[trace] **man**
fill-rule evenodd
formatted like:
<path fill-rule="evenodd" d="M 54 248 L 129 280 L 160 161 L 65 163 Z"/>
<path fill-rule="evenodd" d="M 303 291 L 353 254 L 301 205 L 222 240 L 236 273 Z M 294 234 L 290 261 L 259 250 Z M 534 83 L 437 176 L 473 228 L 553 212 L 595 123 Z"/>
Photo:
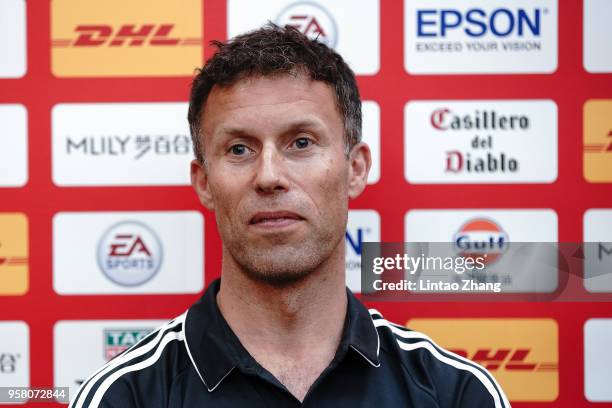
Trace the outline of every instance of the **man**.
<path fill-rule="evenodd" d="M 197 304 L 104 366 L 84 383 L 70 407 L 373 407 L 510 407 L 499 385 L 482 367 L 444 350 L 423 335 L 386 321 L 376 310 L 369 311 L 345 288 L 345 234 L 349 199 L 357 197 L 365 188 L 371 161 L 369 147 L 361 141 L 361 105 L 354 75 L 338 54 L 317 41 L 312 41 L 293 28 L 270 25 L 224 43 L 193 80 L 189 116 L 196 157 L 191 166 L 192 184 L 203 205 L 214 212 L 223 244 L 222 277 L 211 285 Z"/>

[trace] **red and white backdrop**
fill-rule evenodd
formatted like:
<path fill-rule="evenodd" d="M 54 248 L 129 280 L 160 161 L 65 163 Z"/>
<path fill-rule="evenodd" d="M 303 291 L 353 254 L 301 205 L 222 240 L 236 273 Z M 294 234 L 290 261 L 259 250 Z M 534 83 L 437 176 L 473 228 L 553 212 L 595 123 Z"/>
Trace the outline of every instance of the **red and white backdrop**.
<path fill-rule="evenodd" d="M 230 37 L 269 21 L 294 25 L 336 48 L 355 70 L 364 103 L 364 139 L 372 146 L 374 165 L 367 190 L 352 203 L 347 232 L 347 284 L 358 290 L 361 241 L 451 241 L 461 234 L 471 240 L 505 237 L 510 241 L 565 242 L 612 242 L 612 2 L 605 0 L 518 0 L 513 2 L 474 0 L 359 0 L 311 1 L 186 0 L 180 1 L 0 0 L 0 386 L 69 386 L 72 393 L 89 373 L 167 319 L 182 313 L 220 272 L 220 242 L 213 214 L 203 210 L 189 185 L 188 164 L 191 158 L 186 112 L 190 80 L 195 68 L 213 51 L 207 42 Z M 501 383 L 515 407 L 612 407 L 612 308 L 608 302 L 393 303 L 373 304 L 390 319 L 426 332 L 441 344 L 486 365 Z M 583 291 L 612 292 L 612 281 L 605 275 Z M 598 260 L 609 269 L 612 261 L 611 249 L 603 244 Z M 30 406 L 56 406 L 54 401 Z"/>

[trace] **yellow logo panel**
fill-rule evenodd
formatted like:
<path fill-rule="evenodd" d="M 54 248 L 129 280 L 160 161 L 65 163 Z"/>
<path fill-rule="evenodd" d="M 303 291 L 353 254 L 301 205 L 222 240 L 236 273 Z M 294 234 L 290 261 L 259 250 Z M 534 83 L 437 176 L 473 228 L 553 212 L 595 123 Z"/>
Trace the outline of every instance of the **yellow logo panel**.
<path fill-rule="evenodd" d="M 28 269 L 28 222 L 27 218 L 24 214 L 16 213 L 2 213 L 0 216 L 0 295 L 22 295 L 26 293 L 28 289 Z"/>
<path fill-rule="evenodd" d="M 584 132 L 583 138 L 584 142 L 584 176 L 587 181 L 596 183 L 603 182 L 612 182 L 612 100 L 588 100 L 584 106 L 584 116 L 583 120 Z"/>
<path fill-rule="evenodd" d="M 486 368 L 496 379 L 511 401 L 554 401 L 558 395 L 558 326 L 554 319 L 410 319 L 407 324 L 409 328 L 426 334 L 442 347 L 476 362 Z"/>
<path fill-rule="evenodd" d="M 182 0 L 178 2 L 159 0 L 53 0 L 51 4 L 52 56 L 52 71 L 56 77 L 110 77 L 133 76 L 191 76 L 195 68 L 201 66 L 203 61 L 203 29 L 202 0 Z"/>

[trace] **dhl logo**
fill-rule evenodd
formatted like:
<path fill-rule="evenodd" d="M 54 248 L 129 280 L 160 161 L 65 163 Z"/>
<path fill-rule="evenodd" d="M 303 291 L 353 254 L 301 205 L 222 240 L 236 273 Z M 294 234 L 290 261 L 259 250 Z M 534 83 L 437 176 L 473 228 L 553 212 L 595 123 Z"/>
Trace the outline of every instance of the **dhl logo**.
<path fill-rule="evenodd" d="M 28 258 L 26 257 L 0 257 L 0 266 L 8 266 L 23 265 L 27 265 L 28 263 Z"/>
<path fill-rule="evenodd" d="M 21 295 L 27 292 L 29 283 L 28 219 L 25 214 L 17 213 L 0 213 L 0 295 Z"/>
<path fill-rule="evenodd" d="M 586 101 L 583 108 L 583 139 L 584 165 L 583 170 L 585 179 L 590 182 L 598 183 L 603 182 L 612 182 L 612 99 L 595 99 Z"/>
<path fill-rule="evenodd" d="M 559 389 L 558 323 L 553 319 L 541 318 L 476 318 L 472 319 L 456 318 L 413 318 L 406 325 L 414 330 L 425 333 L 441 346 L 484 367 L 497 379 L 511 401 L 550 402 L 557 398 Z"/>
<path fill-rule="evenodd" d="M 607 134 L 608 139 L 607 143 L 588 143 L 584 145 L 584 149 L 585 153 L 597 153 L 612 152 L 612 128 Z"/>
<path fill-rule="evenodd" d="M 163 0 L 132 0 L 128 2 L 120 0 L 52 0 L 51 5 L 51 70 L 56 77 L 109 77 L 192 76 L 194 68 L 201 66 L 203 58 L 203 13 L 201 0 L 181 0 L 180 7 Z"/>
<path fill-rule="evenodd" d="M 77 25 L 73 31 L 77 37 L 73 39 L 56 39 L 52 40 L 52 47 L 99 47 L 103 46 L 118 47 L 126 45 L 131 47 L 144 46 L 159 46 L 163 47 L 174 46 L 200 46 L 202 43 L 202 38 L 195 37 L 181 38 L 175 38 L 170 35 L 175 26 L 174 24 L 123 24 L 117 27 L 106 25 L 96 24 L 94 25 Z"/>
<path fill-rule="evenodd" d="M 527 358 L 532 349 L 528 348 L 501 348 L 497 349 L 487 348 L 480 348 L 475 350 L 473 354 L 464 349 L 453 349 L 449 351 L 471 360 L 481 365 L 485 368 L 491 371 L 504 370 L 521 372 L 548 371 L 558 371 L 558 364 L 554 362 L 528 362 Z"/>

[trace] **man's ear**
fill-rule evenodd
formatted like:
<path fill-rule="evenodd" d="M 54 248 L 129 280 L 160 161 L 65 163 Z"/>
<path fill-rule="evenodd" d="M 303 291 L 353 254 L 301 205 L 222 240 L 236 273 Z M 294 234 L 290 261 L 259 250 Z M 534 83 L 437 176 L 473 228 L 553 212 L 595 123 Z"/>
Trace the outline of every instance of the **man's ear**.
<path fill-rule="evenodd" d="M 214 211 L 214 203 L 210 188 L 207 169 L 205 167 L 199 160 L 195 159 L 191 161 L 190 173 L 191 171 L 191 183 L 202 204 L 210 211 Z"/>
<path fill-rule="evenodd" d="M 371 154 L 368 144 L 361 142 L 353 146 L 349 155 L 349 174 L 348 195 L 350 199 L 358 197 L 366 187 L 369 171 L 371 167 Z"/>

